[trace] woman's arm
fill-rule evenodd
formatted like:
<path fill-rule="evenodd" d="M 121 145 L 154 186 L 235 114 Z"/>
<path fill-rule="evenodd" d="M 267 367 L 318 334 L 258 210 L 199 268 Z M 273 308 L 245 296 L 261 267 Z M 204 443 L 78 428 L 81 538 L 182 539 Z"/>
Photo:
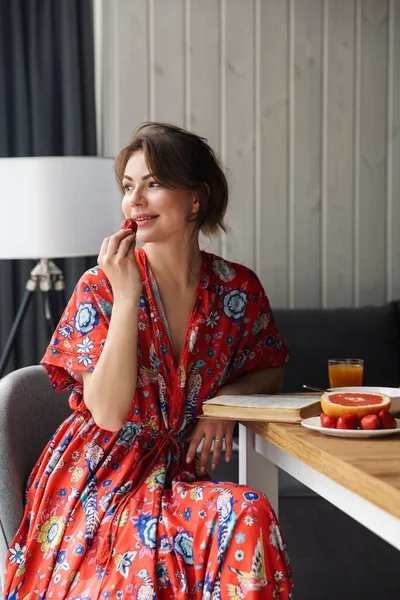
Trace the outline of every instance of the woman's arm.
<path fill-rule="evenodd" d="M 246 325 L 245 330 L 236 340 L 236 346 L 231 357 L 231 365 L 226 377 L 229 382 L 221 387 L 215 395 L 239 395 L 272 394 L 281 390 L 284 379 L 284 365 L 287 357 L 288 351 L 276 328 L 268 299 L 260 282 L 254 275 L 246 280 L 250 287 L 247 291 L 249 300 L 246 309 Z M 194 457 L 200 442 L 204 438 L 200 461 L 201 466 L 204 470 L 214 440 L 214 445 L 212 469 L 218 464 L 222 448 L 222 444 L 220 440 L 225 439 L 225 457 L 228 462 L 232 454 L 232 441 L 234 424 L 233 420 L 213 419 L 202 419 L 197 423 L 190 440 L 190 444 L 187 456 L 188 462 L 192 461 Z M 246 350 L 247 360 L 242 359 Z"/>
<path fill-rule="evenodd" d="M 207 420 L 205 419 L 199 421 L 190 439 L 190 444 L 187 455 L 187 463 L 193 460 L 200 442 L 204 439 L 200 460 L 200 467 L 202 472 L 205 472 L 208 459 L 214 440 L 225 440 L 225 458 L 228 463 L 232 457 L 233 437 L 233 432 L 235 421 L 230 420 L 214 419 Z M 239 377 L 231 383 L 220 388 L 215 396 L 228 395 L 238 395 L 269 394 L 279 392 L 283 386 L 284 376 L 284 367 L 270 367 L 266 369 L 252 372 L 243 375 Z M 213 471 L 219 462 L 222 449 L 222 443 L 214 443 L 212 466 Z"/>
<path fill-rule="evenodd" d="M 131 407 L 136 388 L 137 372 L 137 341 L 139 306 L 140 297 L 134 298 L 114 302 L 110 325 L 103 351 L 94 371 L 90 372 L 86 371 L 81 373 L 84 390 L 84 400 L 96 423 L 100 428 L 115 432 L 121 428 Z"/>
<path fill-rule="evenodd" d="M 231 383 L 221 387 L 216 396 L 227 395 L 241 395 L 264 394 L 271 394 L 279 392 L 282 388 L 284 381 L 284 367 L 269 367 L 269 368 L 248 373 L 245 374 L 239 377 Z"/>
<path fill-rule="evenodd" d="M 84 401 L 98 426 L 109 431 L 117 431 L 122 427 L 131 407 L 136 389 L 137 371 L 137 343 L 140 296 L 143 284 L 134 254 L 135 234 L 128 230 L 122 230 L 113 236 L 104 240 L 98 259 L 98 263 L 108 277 L 113 290 L 114 300 L 109 329 L 103 350 L 94 371 L 90 372 L 85 371 L 74 375 L 82 381 L 84 389 Z"/>

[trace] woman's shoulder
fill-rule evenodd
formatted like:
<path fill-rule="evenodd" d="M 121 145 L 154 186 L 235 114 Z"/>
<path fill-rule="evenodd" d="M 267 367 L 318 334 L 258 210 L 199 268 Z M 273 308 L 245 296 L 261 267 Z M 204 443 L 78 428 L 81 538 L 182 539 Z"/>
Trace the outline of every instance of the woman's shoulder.
<path fill-rule="evenodd" d="M 83 273 L 78 281 L 77 286 L 81 283 L 91 283 L 100 281 L 105 280 L 109 283 L 108 279 L 103 270 L 99 265 L 94 266 L 88 269 Z"/>
<path fill-rule="evenodd" d="M 211 253 L 206 253 L 208 262 L 212 271 L 218 279 L 218 283 L 227 287 L 237 288 L 246 284 L 249 288 L 255 291 L 262 288 L 261 282 L 255 272 L 251 269 L 242 264 L 231 261 Z"/>
<path fill-rule="evenodd" d="M 97 297 L 112 297 L 112 288 L 110 282 L 102 268 L 97 265 L 87 270 L 83 273 L 75 286 L 74 291 L 76 293 L 81 293 L 92 294 Z"/>

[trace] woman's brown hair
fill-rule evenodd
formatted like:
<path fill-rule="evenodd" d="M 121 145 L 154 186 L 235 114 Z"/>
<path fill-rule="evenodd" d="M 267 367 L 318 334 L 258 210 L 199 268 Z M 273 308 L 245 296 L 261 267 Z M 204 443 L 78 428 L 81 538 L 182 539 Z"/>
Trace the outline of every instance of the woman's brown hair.
<path fill-rule="evenodd" d="M 134 130 L 131 140 L 118 154 L 115 161 L 115 167 L 117 182 L 120 189 L 124 193 L 122 182 L 126 165 L 130 157 L 137 151 L 143 151 L 149 169 L 156 181 L 169 188 L 191 190 L 196 193 L 199 203 L 199 210 L 195 215 L 193 220 L 196 224 L 198 230 L 208 235 L 214 235 L 227 230 L 224 218 L 228 201 L 228 183 L 220 163 L 213 150 L 208 144 L 206 139 L 173 125 L 155 122 L 147 122 L 140 125 Z"/>

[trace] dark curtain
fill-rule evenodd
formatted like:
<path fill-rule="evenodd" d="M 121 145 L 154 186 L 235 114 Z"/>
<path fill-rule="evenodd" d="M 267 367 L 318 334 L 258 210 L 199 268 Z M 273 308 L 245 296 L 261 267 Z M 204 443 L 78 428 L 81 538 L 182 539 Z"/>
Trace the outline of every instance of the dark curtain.
<path fill-rule="evenodd" d="M 67 155 L 96 155 L 95 97 L 94 92 L 94 57 L 92 0 L 0 0 L 0 157 Z M 14 261 L 0 260 L 0 355 L 4 346 L 30 274 L 35 262 L 30 260 Z M 48 341 L 40 292 L 36 292 L 20 331 L 14 353 L 10 358 L 7 371 L 37 363 L 43 354 Z M 67 288 L 65 296 L 69 297 L 76 282 L 85 270 L 96 263 L 95 257 L 56 260 L 57 265 L 63 270 Z M 1 203 L 13 200 L 1 197 Z M 25 185 L 29 194 L 29 182 L 24 181 Z"/>

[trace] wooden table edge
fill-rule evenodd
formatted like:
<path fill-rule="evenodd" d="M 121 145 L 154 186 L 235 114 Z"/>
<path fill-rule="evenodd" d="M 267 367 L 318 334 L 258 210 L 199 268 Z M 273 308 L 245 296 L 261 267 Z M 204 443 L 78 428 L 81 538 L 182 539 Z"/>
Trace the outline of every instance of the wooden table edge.
<path fill-rule="evenodd" d="M 283 423 L 275 423 L 248 421 L 242 421 L 241 423 L 260 436 L 282 450 L 286 452 L 360 496 L 394 516 L 400 519 L 400 490 L 399 490 L 333 455 L 294 435 L 284 427 Z"/>

